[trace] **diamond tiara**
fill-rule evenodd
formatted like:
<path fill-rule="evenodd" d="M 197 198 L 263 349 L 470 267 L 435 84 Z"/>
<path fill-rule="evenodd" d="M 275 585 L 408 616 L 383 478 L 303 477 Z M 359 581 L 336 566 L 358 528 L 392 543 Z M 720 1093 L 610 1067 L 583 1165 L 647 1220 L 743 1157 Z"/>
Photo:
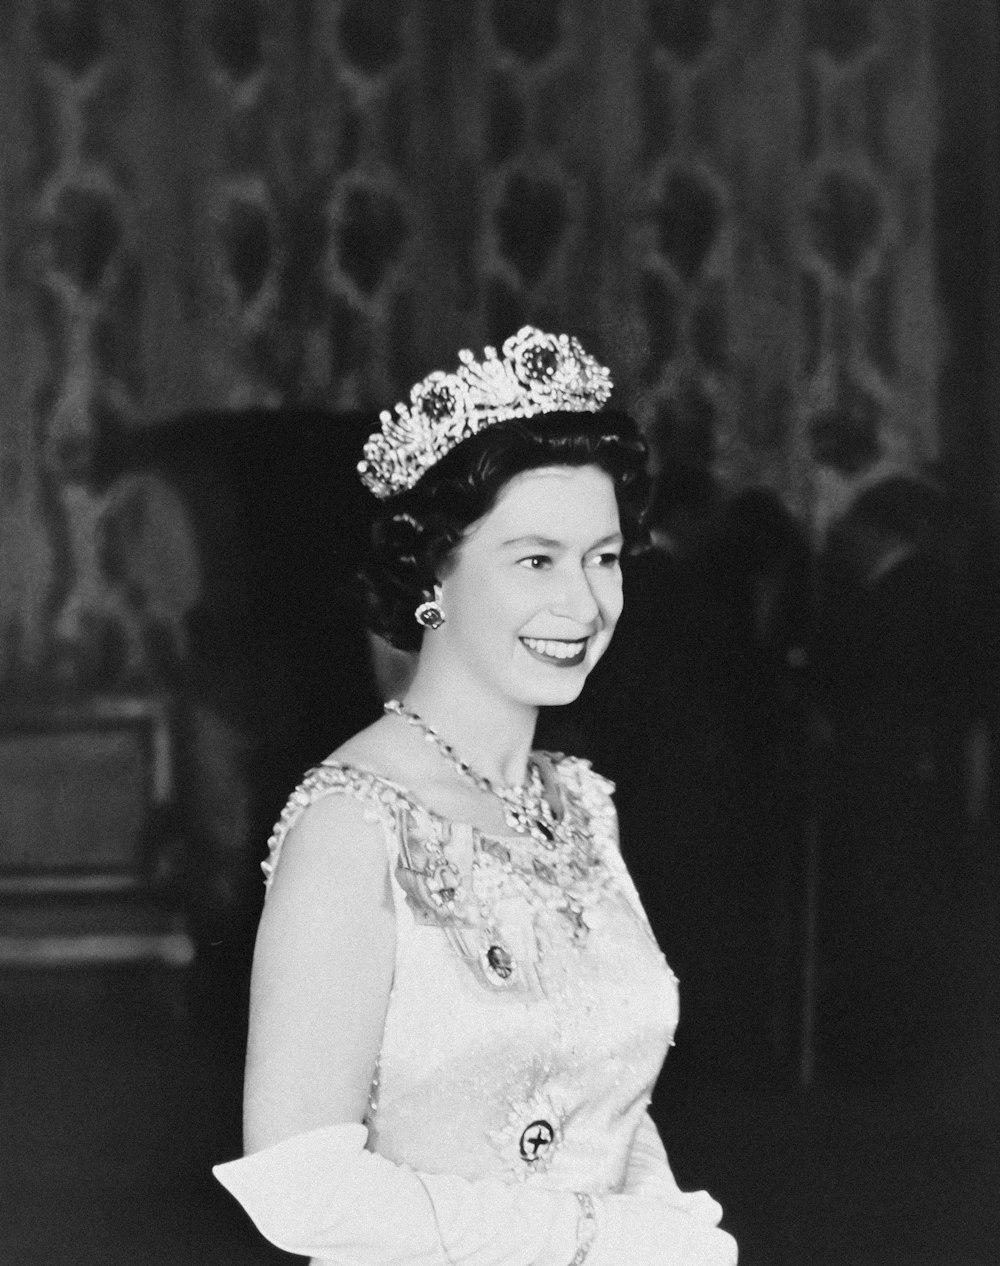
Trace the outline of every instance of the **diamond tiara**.
<path fill-rule="evenodd" d="M 613 390 L 609 371 L 593 359 L 574 336 L 549 334 L 527 325 L 504 342 L 501 357 L 493 347 L 485 347 L 482 362 L 466 349 L 459 353 L 460 367 L 453 373 L 434 371 L 411 389 L 410 400 L 380 414 L 381 429 L 369 437 L 358 470 L 363 483 L 379 498 L 385 499 L 413 487 L 428 469 L 465 439 L 494 423 L 558 411 L 598 412 Z"/>

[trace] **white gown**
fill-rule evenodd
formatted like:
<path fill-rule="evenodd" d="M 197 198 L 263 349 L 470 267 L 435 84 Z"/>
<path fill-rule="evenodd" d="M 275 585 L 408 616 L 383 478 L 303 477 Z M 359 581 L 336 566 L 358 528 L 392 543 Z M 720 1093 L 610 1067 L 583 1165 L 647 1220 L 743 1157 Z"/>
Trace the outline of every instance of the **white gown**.
<path fill-rule="evenodd" d="M 467 825 L 452 823 L 422 807 L 405 789 L 364 771 L 333 762 L 316 767 L 293 794 L 271 839 L 268 876 L 278 863 L 284 837 L 305 807 L 324 795 L 345 794 L 361 799 L 384 829 L 396 916 L 395 973 L 367 1123 L 370 1147 L 387 1158 L 425 1172 L 452 1173 L 471 1179 L 491 1177 L 596 1193 L 622 1190 L 632 1143 L 674 1032 L 678 1014 L 677 984 L 651 933 L 619 853 L 611 785 L 580 759 L 561 757 L 548 764 L 550 781 L 559 789 L 572 836 L 569 847 L 548 848 L 532 838 L 489 836 Z"/>
<path fill-rule="evenodd" d="M 274 874 L 287 833 L 308 806 L 326 795 L 348 795 L 362 802 L 384 838 L 396 919 L 394 976 L 365 1123 L 327 1126 L 214 1169 L 272 1242 L 318 1261 L 423 1266 L 562 1266 L 585 1257 L 592 1266 L 734 1266 L 736 1245 L 718 1225 L 722 1210 L 706 1192 L 680 1192 L 647 1107 L 678 1019 L 678 986 L 656 943 L 618 850 L 612 787 L 579 758 L 538 758 L 567 828 L 551 846 L 523 836 L 495 836 L 433 814 L 402 787 L 362 769 L 329 761 L 313 770 L 291 796 L 271 839 L 265 875 Z M 598 1239 L 590 1253 L 578 1201 L 597 1200 Z"/>

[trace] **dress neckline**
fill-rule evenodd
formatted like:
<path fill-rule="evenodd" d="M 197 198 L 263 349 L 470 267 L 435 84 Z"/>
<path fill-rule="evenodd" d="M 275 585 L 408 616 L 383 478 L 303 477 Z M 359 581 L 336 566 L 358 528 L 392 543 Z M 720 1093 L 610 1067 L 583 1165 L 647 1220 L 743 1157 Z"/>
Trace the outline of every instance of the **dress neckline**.
<path fill-rule="evenodd" d="M 457 821 L 429 807 L 406 786 L 366 766 L 346 761 L 327 759 L 320 763 L 319 768 L 340 770 L 370 778 L 394 791 L 413 808 L 450 828 L 463 826 L 479 838 L 504 844 L 535 845 L 536 841 L 529 835 L 512 833 L 504 834 L 483 829 L 470 822 Z M 545 752 L 533 752 L 532 756 L 538 760 L 544 772 L 555 786 L 560 800 L 560 819 L 566 812 L 564 785 L 555 774 L 561 758 Z"/>

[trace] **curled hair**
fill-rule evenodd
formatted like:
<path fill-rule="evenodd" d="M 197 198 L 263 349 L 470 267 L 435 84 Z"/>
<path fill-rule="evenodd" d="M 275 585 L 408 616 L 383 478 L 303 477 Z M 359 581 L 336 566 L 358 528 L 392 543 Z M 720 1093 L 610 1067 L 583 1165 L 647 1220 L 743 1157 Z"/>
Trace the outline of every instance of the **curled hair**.
<path fill-rule="evenodd" d="M 371 549 L 359 576 L 365 589 L 370 628 L 401 650 L 418 650 L 422 634 L 413 612 L 432 589 L 444 563 L 468 528 L 491 510 L 508 481 L 524 471 L 551 466 L 596 466 L 612 477 L 626 549 L 640 542 L 644 531 L 643 517 L 649 492 L 645 443 L 629 414 L 609 409 L 591 414 L 560 412 L 533 418 L 498 423 L 460 443 L 424 475 L 413 488 L 384 501 L 372 527 Z"/>

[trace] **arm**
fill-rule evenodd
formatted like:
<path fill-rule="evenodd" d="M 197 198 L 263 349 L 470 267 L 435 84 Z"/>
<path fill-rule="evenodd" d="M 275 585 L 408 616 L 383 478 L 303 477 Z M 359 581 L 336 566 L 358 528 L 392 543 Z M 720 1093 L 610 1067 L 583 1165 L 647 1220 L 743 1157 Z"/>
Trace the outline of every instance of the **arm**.
<path fill-rule="evenodd" d="M 330 795 L 315 800 L 300 816 L 285 839 L 264 906 L 254 951 L 244 1098 L 244 1143 L 251 1153 L 303 1132 L 338 1122 L 361 1122 L 366 1112 L 392 980 L 395 945 L 394 917 L 385 848 L 380 826 L 366 818 L 365 804 L 354 796 Z"/>
<path fill-rule="evenodd" d="M 238 1198 L 264 1235 L 281 1248 L 348 1266 L 444 1266 L 567 1266 L 596 1231 L 587 1266 L 732 1266 L 729 1237 L 648 1199 L 621 1196 L 597 1197 L 593 1223 L 574 1194 L 488 1180 L 471 1182 L 449 1174 L 420 1174 L 367 1151 L 364 1118 L 391 988 L 395 938 L 387 859 L 380 828 L 365 820 L 363 807 L 352 797 L 331 796 L 311 804 L 288 834 L 266 903 L 255 950 L 245 1101 L 246 1158 L 216 1168 L 218 1179 Z"/>
<path fill-rule="evenodd" d="M 262 1233 L 279 1247 L 340 1266 L 583 1266 L 678 1266 L 736 1266 L 736 1244 L 728 1234 L 682 1211 L 645 1197 L 622 1195 L 592 1197 L 589 1217 L 573 1193 L 493 1180 L 468 1181 L 452 1174 L 417 1173 L 364 1150 L 366 1129 L 357 1124 L 331 1126 L 298 1136 L 214 1170 L 218 1178 L 243 1205 Z"/>

